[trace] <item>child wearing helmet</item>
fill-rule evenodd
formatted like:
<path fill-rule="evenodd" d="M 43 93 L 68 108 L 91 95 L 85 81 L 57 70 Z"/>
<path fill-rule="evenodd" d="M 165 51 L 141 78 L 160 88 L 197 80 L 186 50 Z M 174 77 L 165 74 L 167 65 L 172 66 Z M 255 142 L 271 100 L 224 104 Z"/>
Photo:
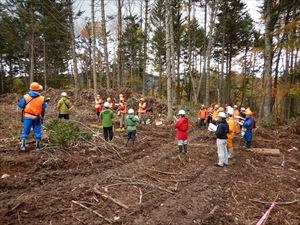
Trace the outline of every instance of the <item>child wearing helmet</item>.
<path fill-rule="evenodd" d="M 64 119 L 69 120 L 70 109 L 71 107 L 71 103 L 67 96 L 67 93 L 66 92 L 62 92 L 61 94 L 61 98 L 58 102 L 57 107 L 59 111 L 59 113 L 58 118 L 60 119 Z"/>
<path fill-rule="evenodd" d="M 102 124 L 103 128 L 103 134 L 105 141 L 112 141 L 113 137 L 113 120 L 114 116 L 112 110 L 110 110 L 110 106 L 109 102 L 105 102 L 104 105 L 104 109 L 100 114 L 99 118 Z"/>
<path fill-rule="evenodd" d="M 178 119 L 174 116 L 175 127 L 177 131 L 176 133 L 176 137 L 178 141 L 178 146 L 180 154 L 181 153 L 187 153 L 187 140 L 188 136 L 187 134 L 189 123 L 189 121 L 184 110 L 179 110 L 178 115 L 181 117 Z"/>
<path fill-rule="evenodd" d="M 217 138 L 217 148 L 218 158 L 218 162 L 217 166 L 220 167 L 224 168 L 223 167 L 228 165 L 228 153 L 226 143 L 227 145 L 227 135 L 229 131 L 229 127 L 226 121 L 226 114 L 223 112 L 219 112 L 218 115 L 219 119 L 217 122 L 218 125 L 215 133 Z"/>
<path fill-rule="evenodd" d="M 127 147 L 128 142 L 131 140 L 132 140 L 133 145 L 136 138 L 136 125 L 139 120 L 139 117 L 136 115 L 134 115 L 134 111 L 131 107 L 128 111 L 128 114 L 125 118 L 125 122 L 127 126 L 127 141 L 125 145 Z"/>

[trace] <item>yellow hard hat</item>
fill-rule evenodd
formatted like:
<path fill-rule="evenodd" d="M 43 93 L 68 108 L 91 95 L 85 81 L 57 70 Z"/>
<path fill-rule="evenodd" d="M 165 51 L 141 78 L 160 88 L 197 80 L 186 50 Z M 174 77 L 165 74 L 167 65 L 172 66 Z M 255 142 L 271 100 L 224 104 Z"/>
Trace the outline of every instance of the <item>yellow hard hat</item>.
<path fill-rule="evenodd" d="M 120 97 L 120 101 L 124 101 L 124 98 L 122 97 Z"/>
<path fill-rule="evenodd" d="M 217 104 L 213 107 L 216 109 L 220 108 L 219 107 L 219 105 Z"/>
<path fill-rule="evenodd" d="M 144 98 L 140 98 L 140 101 L 144 101 Z"/>
<path fill-rule="evenodd" d="M 219 107 L 217 111 L 220 112 L 224 112 L 224 108 L 223 107 Z"/>
<path fill-rule="evenodd" d="M 251 108 L 247 108 L 245 112 L 246 115 L 252 115 L 252 111 L 249 109 Z"/>

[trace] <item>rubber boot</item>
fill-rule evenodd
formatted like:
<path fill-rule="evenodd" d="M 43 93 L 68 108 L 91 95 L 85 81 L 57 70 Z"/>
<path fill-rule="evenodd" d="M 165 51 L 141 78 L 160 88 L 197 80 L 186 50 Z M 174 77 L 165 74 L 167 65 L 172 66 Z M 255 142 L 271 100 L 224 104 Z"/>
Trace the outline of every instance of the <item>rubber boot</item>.
<path fill-rule="evenodd" d="M 183 152 L 186 153 L 187 153 L 187 144 L 184 144 L 183 147 Z"/>
<path fill-rule="evenodd" d="M 25 151 L 26 149 L 26 138 L 22 138 L 21 143 L 20 149 L 21 151 Z"/>
<path fill-rule="evenodd" d="M 182 153 L 183 151 L 183 145 L 178 145 L 179 151 L 179 153 Z"/>
<path fill-rule="evenodd" d="M 37 138 L 35 147 L 38 152 L 41 148 L 41 141 L 42 140 L 38 139 Z"/>
<path fill-rule="evenodd" d="M 229 148 L 231 149 L 228 149 L 228 158 L 232 158 L 233 156 L 233 148 Z"/>

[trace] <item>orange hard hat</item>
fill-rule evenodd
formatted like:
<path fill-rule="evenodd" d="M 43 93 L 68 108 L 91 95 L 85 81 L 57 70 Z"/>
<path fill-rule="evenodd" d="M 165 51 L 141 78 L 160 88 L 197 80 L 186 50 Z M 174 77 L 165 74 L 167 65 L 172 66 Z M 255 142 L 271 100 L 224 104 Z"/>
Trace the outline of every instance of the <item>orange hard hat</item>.
<path fill-rule="evenodd" d="M 36 82 L 32 82 L 30 86 L 30 90 L 36 91 L 40 91 L 42 86 L 38 83 Z"/>

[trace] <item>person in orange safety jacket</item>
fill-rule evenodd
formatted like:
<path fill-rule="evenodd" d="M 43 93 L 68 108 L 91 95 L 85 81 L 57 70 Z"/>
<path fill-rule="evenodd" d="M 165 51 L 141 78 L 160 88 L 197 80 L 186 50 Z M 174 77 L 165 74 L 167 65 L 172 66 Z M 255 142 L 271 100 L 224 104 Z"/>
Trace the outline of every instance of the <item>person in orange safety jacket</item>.
<path fill-rule="evenodd" d="M 95 99 L 95 107 L 97 116 L 99 119 L 99 116 L 101 112 L 103 109 L 103 101 L 100 97 L 100 95 L 97 95 Z"/>
<path fill-rule="evenodd" d="M 229 158 L 233 157 L 233 150 L 234 146 L 233 141 L 236 133 L 237 134 L 239 131 L 239 123 L 238 125 L 237 121 L 234 116 L 234 109 L 232 107 L 228 107 L 227 110 L 227 116 L 228 114 L 227 122 L 229 126 L 229 132 L 227 134 L 227 142 L 228 156 Z"/>
<path fill-rule="evenodd" d="M 120 129 L 124 130 L 125 129 L 124 127 L 125 123 L 124 118 L 125 120 L 125 114 L 127 113 L 127 109 L 126 105 L 125 100 L 124 98 L 120 98 L 120 101 L 118 107 L 118 114 L 120 118 L 119 117 L 120 121 Z"/>
<path fill-rule="evenodd" d="M 142 124 L 146 124 L 146 116 L 145 118 L 146 112 L 146 103 L 144 98 L 140 98 L 138 111 L 138 115 L 139 119 Z"/>
<path fill-rule="evenodd" d="M 21 144 L 20 149 L 23 151 L 27 150 L 26 149 L 26 141 L 31 129 L 32 126 L 33 128 L 34 136 L 36 140 L 36 150 L 40 150 L 41 144 L 41 142 L 42 122 L 47 105 L 44 96 L 41 96 L 40 93 L 42 90 L 42 86 L 36 82 L 32 82 L 30 86 L 30 90 L 28 94 L 25 94 L 19 103 L 19 106 L 22 110 L 22 115 L 23 129 L 21 135 L 22 141 L 21 139 Z"/>
<path fill-rule="evenodd" d="M 201 128 L 205 128 L 205 124 L 208 116 L 208 111 L 203 104 L 202 106 L 201 104 L 201 107 L 198 113 L 198 120 L 199 126 L 197 127 Z"/>

